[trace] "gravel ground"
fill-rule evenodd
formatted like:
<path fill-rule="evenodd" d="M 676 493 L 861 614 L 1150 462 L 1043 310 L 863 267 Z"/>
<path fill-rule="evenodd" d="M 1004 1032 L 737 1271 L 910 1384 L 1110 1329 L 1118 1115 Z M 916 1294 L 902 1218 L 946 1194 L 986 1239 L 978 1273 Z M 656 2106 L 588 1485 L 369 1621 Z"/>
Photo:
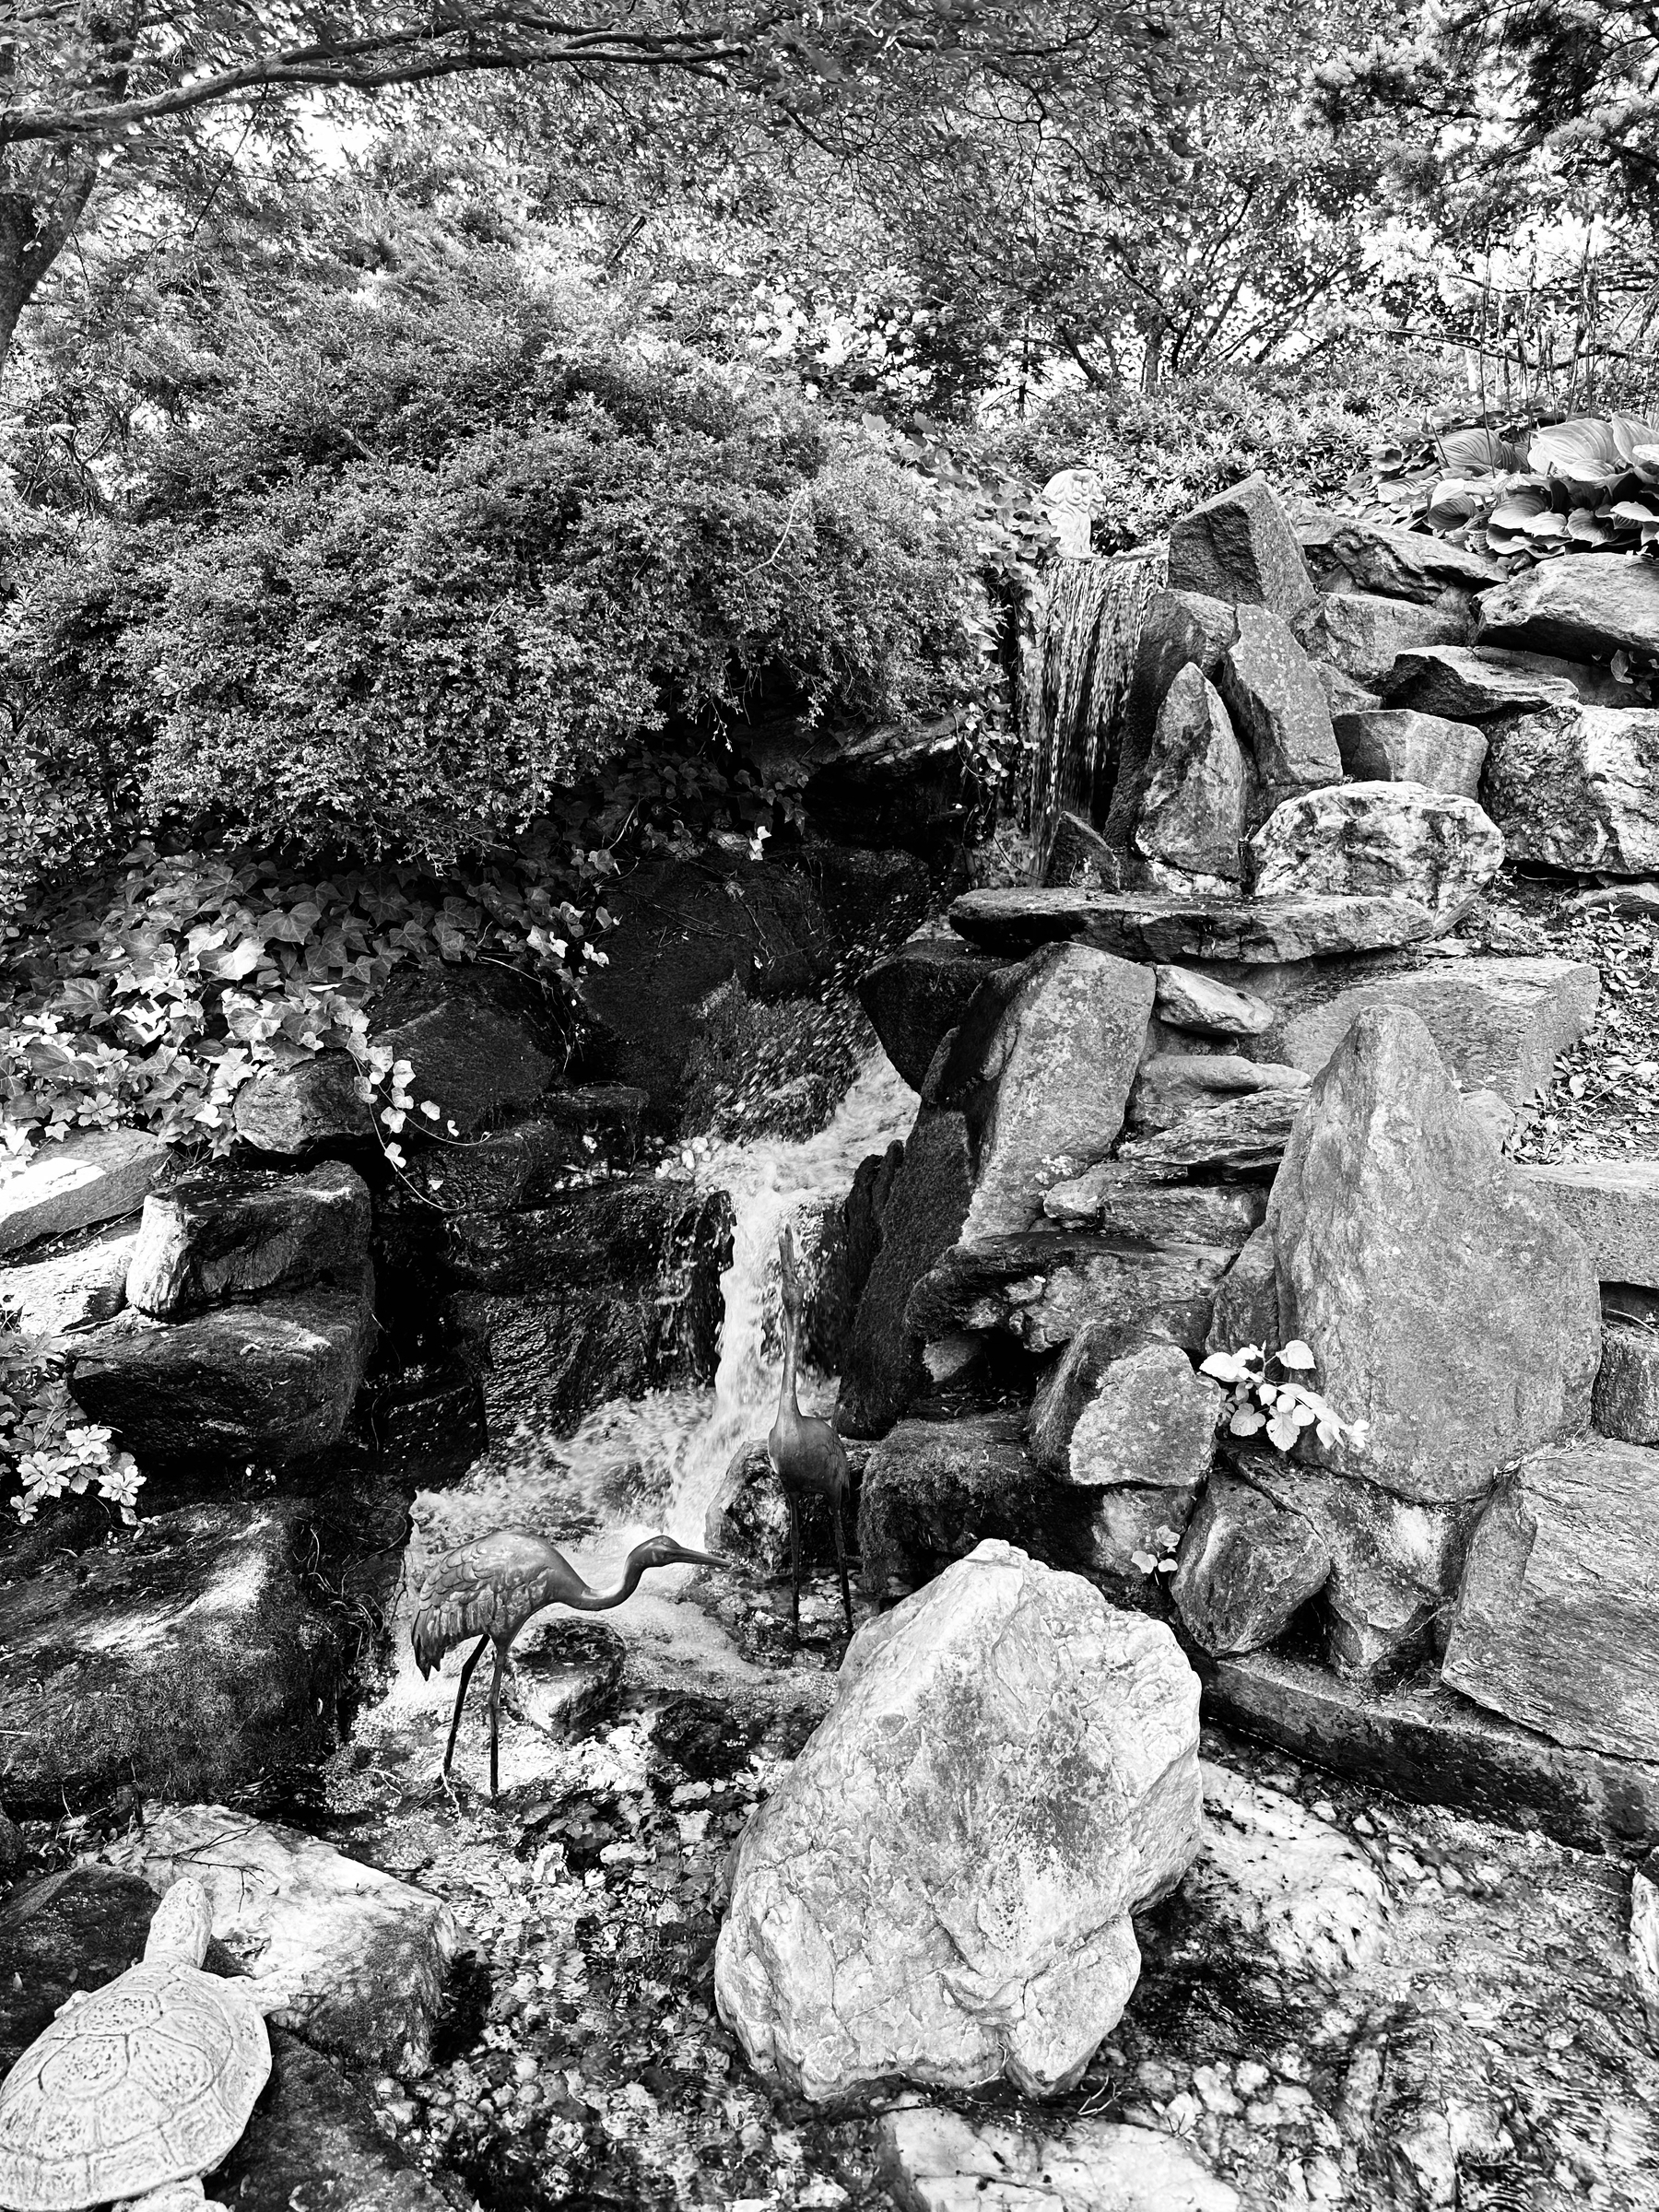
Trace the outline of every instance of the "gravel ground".
<path fill-rule="evenodd" d="M 1593 1030 L 1557 1063 L 1556 1077 L 1525 1130 L 1510 1147 L 1516 1159 L 1538 1162 L 1636 1157 L 1659 1159 L 1659 888 L 1648 887 L 1653 903 L 1644 911 L 1619 912 L 1558 879 L 1529 878 L 1507 873 L 1456 935 L 1483 949 L 1508 954 L 1550 954 L 1594 962 L 1601 971 L 1603 992 Z"/>

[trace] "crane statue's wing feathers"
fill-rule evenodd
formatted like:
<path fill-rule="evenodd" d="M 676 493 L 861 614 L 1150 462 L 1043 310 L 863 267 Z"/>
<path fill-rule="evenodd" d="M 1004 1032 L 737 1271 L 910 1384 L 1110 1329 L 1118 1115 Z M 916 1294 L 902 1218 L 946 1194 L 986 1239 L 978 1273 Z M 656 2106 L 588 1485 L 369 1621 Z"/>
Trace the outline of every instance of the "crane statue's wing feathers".
<path fill-rule="evenodd" d="M 455 1643 L 494 1631 L 499 1595 L 496 1584 L 479 1562 L 464 1549 L 436 1563 L 423 1584 L 414 1619 L 411 1637 L 418 1664 L 424 1677 Z"/>

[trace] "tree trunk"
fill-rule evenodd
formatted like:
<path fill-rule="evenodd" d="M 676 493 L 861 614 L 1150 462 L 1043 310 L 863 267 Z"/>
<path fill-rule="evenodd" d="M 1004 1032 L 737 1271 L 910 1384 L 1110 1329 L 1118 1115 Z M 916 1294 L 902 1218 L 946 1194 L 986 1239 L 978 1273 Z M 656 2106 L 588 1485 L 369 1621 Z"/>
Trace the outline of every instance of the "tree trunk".
<path fill-rule="evenodd" d="M 0 379 L 4 373 L 21 315 L 66 244 L 89 201 L 99 174 L 96 158 L 85 149 L 48 149 L 26 161 L 0 151 Z"/>

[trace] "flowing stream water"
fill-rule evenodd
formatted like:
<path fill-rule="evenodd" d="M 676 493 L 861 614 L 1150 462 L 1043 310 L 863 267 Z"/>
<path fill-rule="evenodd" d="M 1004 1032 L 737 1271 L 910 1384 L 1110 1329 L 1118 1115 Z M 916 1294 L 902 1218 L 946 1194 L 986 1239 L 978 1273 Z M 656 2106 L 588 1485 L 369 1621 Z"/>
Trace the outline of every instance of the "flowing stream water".
<path fill-rule="evenodd" d="M 781 1374 L 777 1294 L 779 1230 L 816 1202 L 840 1202 L 863 1159 L 909 1132 L 917 1100 L 883 1054 L 875 1051 L 823 1130 L 803 1139 L 756 1138 L 717 1145 L 697 1159 L 696 1181 L 728 1193 L 735 1216 L 732 1259 L 723 1277 L 724 1322 L 713 1388 L 674 1388 L 602 1406 L 569 1438 L 519 1434 L 496 1444 L 459 1485 L 417 1497 L 404 1594 L 394 1629 L 396 1671 L 379 1717 L 384 1724 L 429 1720 L 436 1760 L 460 1654 L 424 1682 L 414 1665 L 407 1635 L 415 1591 L 429 1560 L 489 1530 L 511 1525 L 532 1528 L 559 1545 L 593 1587 L 614 1587 L 630 1546 L 658 1528 L 700 1547 L 708 1507 L 731 1459 L 745 1443 L 764 1436 L 774 1416 Z M 654 1573 L 627 1603 L 604 1616 L 626 1637 L 654 1646 L 661 1665 L 670 1647 L 694 1674 L 740 1679 L 749 1670 L 716 1624 L 700 1610 L 673 1602 L 691 1570 Z M 803 1400 L 808 1410 L 827 1411 L 834 1398 L 834 1379 L 803 1373 Z M 525 1757 L 540 1767 L 534 1742 L 515 1735 L 502 1748 L 503 1788 Z M 548 1615 L 526 1630 L 517 1649 L 531 1652 L 559 1617 Z"/>

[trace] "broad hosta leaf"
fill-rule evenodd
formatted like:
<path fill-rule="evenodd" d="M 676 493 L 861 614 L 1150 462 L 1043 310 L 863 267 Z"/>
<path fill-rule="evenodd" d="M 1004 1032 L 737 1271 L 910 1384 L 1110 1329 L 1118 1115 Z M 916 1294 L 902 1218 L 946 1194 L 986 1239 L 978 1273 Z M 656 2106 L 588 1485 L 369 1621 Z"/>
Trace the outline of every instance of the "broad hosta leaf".
<path fill-rule="evenodd" d="M 1613 423 L 1586 417 L 1541 429 L 1534 433 L 1528 455 L 1528 466 L 1576 482 L 1595 483 L 1619 471 L 1630 457 L 1628 444 L 1622 448 Z"/>
<path fill-rule="evenodd" d="M 1457 477 L 1448 477 L 1441 480 L 1435 487 L 1425 515 L 1430 528 L 1442 533 L 1458 527 L 1484 512 L 1491 499 L 1493 485 L 1489 479 L 1485 484 Z"/>
<path fill-rule="evenodd" d="M 1615 414 L 1610 418 L 1610 425 L 1620 459 L 1628 465 L 1632 463 L 1637 453 L 1643 448 L 1659 454 L 1659 426 L 1643 419 Z"/>
<path fill-rule="evenodd" d="M 1488 476 L 1518 471 L 1526 465 L 1526 453 L 1518 446 L 1484 429 L 1468 429 L 1447 433 L 1440 441 L 1441 456 L 1449 473 L 1461 476 Z"/>

